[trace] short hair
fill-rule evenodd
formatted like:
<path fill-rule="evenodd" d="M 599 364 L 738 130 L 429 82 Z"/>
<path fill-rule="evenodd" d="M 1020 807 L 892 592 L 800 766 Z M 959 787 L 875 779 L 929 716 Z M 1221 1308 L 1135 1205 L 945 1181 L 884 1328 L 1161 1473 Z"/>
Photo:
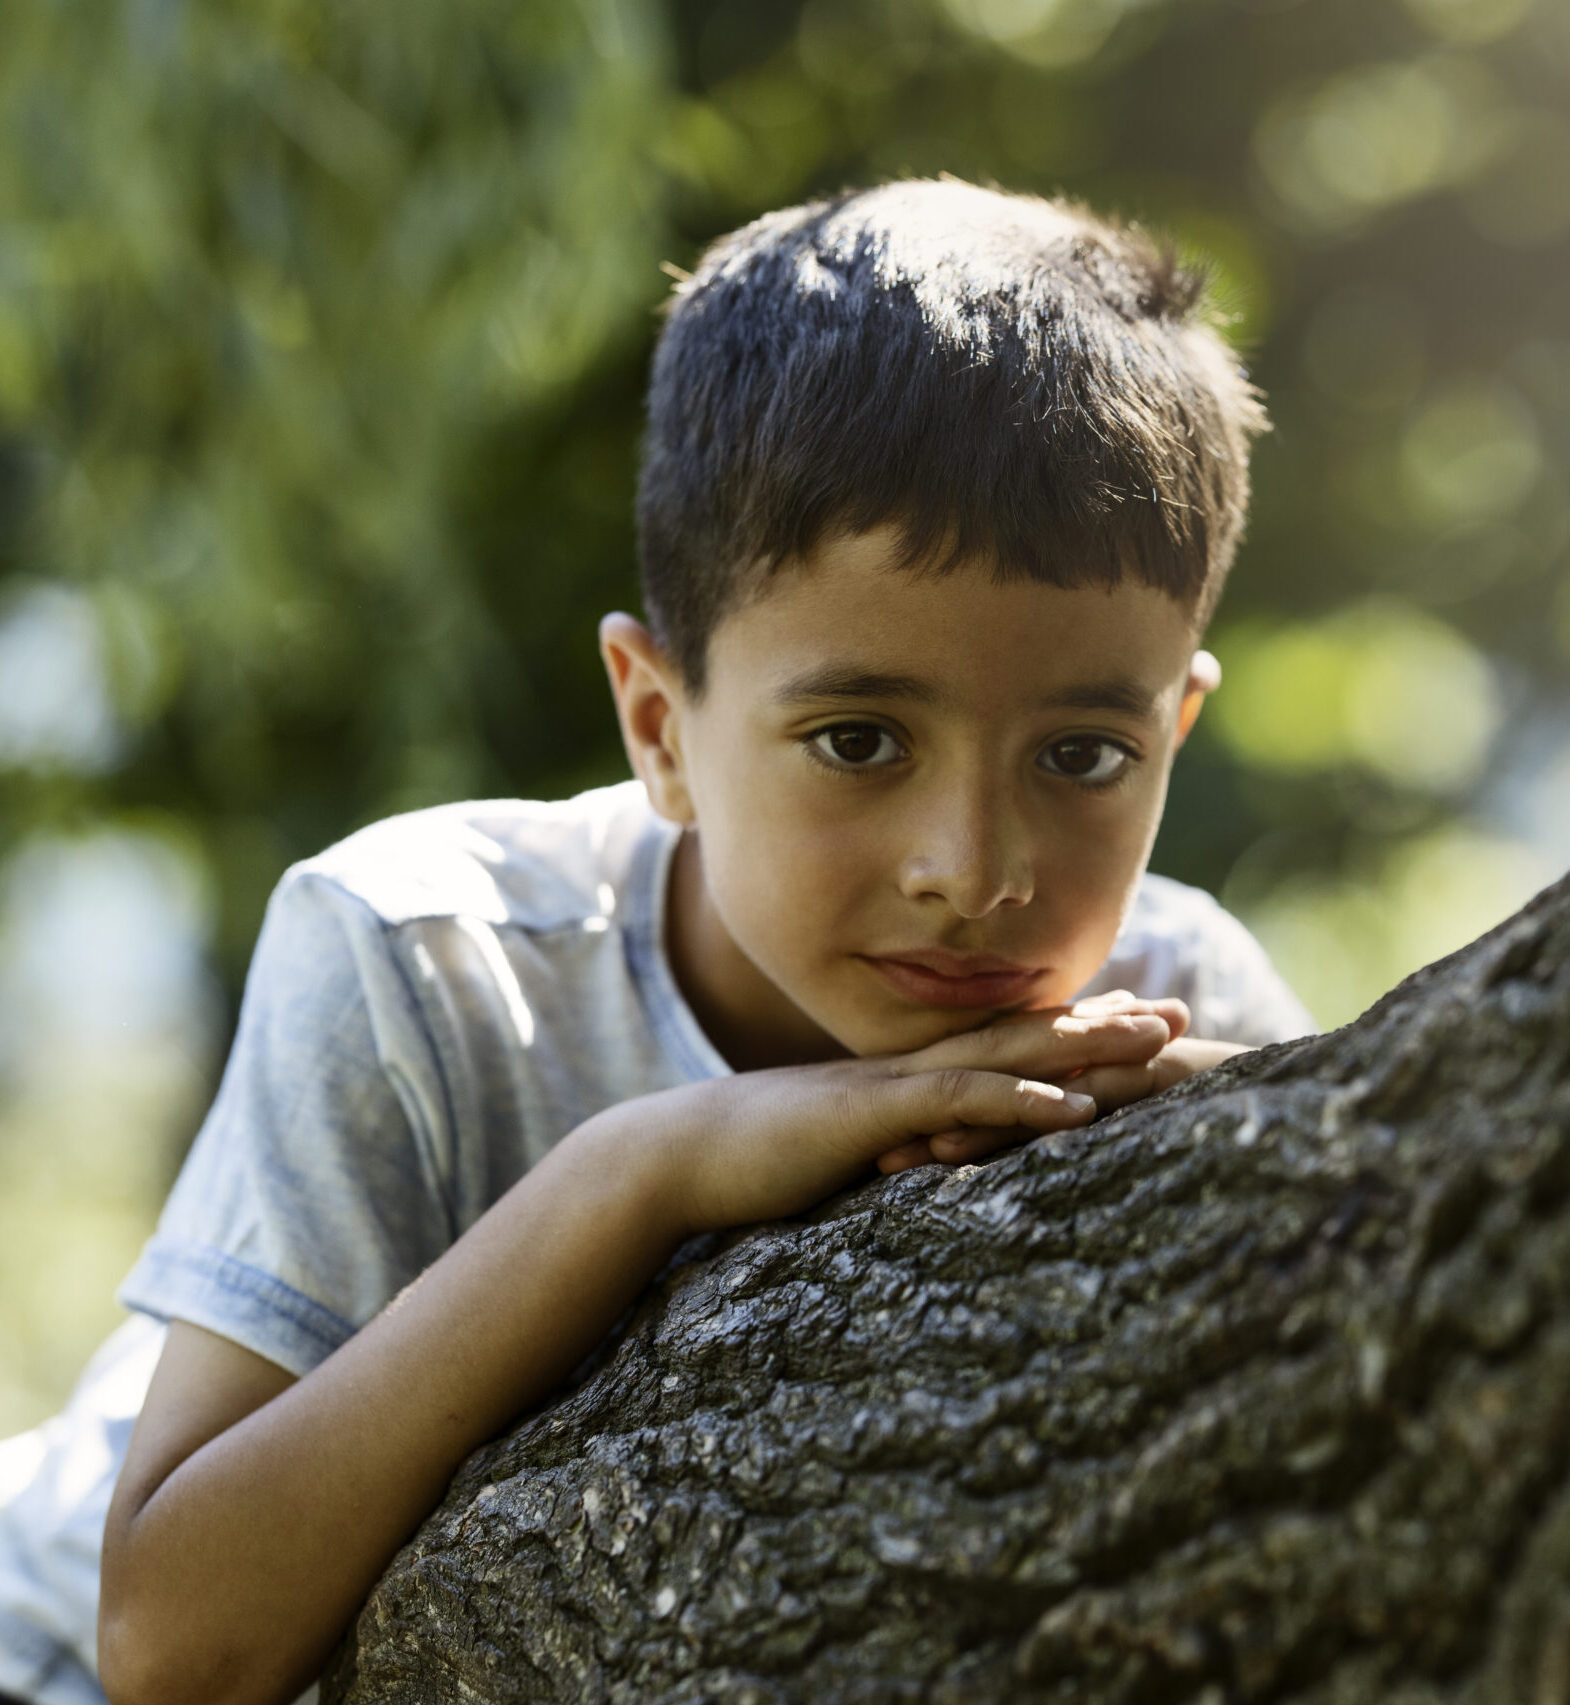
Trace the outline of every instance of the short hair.
<path fill-rule="evenodd" d="M 1249 437 L 1268 427 L 1261 399 L 1205 308 L 1205 275 L 1136 225 L 1111 223 L 1073 201 L 1011 194 L 947 179 L 901 181 L 770 214 L 715 242 L 675 288 L 654 358 L 638 502 L 640 568 L 646 617 L 691 690 L 702 693 L 710 633 L 784 563 L 805 558 L 826 536 L 897 524 L 904 565 L 943 572 L 968 560 L 989 560 L 1000 579 L 1030 578 L 1060 587 L 1115 586 L 1129 573 L 1209 619 L 1247 516 Z"/>

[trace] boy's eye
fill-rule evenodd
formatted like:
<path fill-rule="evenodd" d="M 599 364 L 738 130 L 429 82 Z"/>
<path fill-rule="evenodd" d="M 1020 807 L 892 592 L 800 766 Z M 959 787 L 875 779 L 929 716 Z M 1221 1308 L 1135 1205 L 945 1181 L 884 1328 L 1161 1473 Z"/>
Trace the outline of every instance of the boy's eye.
<path fill-rule="evenodd" d="M 1075 736 L 1056 741 L 1046 748 L 1042 760 L 1044 767 L 1054 773 L 1091 785 L 1109 783 L 1121 776 L 1132 760 L 1132 754 L 1125 748 L 1104 738 L 1088 736 Z"/>
<path fill-rule="evenodd" d="M 820 754 L 841 766 L 864 768 L 879 767 L 893 761 L 903 754 L 897 739 L 884 728 L 872 724 L 842 723 L 819 731 L 810 738 L 810 744 Z"/>

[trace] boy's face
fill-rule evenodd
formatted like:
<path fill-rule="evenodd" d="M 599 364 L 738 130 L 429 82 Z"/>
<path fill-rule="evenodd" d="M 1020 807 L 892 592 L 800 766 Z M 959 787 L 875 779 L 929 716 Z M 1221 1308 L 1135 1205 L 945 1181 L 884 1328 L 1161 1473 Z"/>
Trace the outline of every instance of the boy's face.
<path fill-rule="evenodd" d="M 1010 1011 L 1062 1004 L 1091 977 L 1109 952 L 1159 826 L 1172 757 L 1215 677 L 1184 610 L 1163 594 L 1131 581 L 1109 591 L 994 582 L 984 565 L 926 578 L 894 566 L 894 534 L 885 529 L 831 541 L 720 623 L 709 640 L 707 691 L 694 701 L 645 631 L 628 617 L 608 617 L 601 637 L 632 757 L 657 809 L 688 827 L 673 878 L 668 943 L 678 978 L 716 1043 L 737 1066 L 915 1049 Z"/>

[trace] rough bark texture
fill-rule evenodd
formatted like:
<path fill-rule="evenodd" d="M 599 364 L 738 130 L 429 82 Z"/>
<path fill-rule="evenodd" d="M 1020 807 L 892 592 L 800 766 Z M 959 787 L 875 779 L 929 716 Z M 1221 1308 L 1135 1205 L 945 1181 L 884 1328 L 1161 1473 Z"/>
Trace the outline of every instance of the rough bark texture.
<path fill-rule="evenodd" d="M 1292 1701 L 1294 1705 L 1570 1705 L 1570 881 L 1461 954 L 1417 975 L 1345 1031 L 1256 1054 L 1066 1140 L 1043 1140 L 977 1169 L 922 1169 L 846 1193 L 811 1218 L 736 1234 L 664 1279 L 584 1384 L 477 1454 L 374 1592 L 323 1693 L 328 1705 L 421 1705 L 440 1700 L 668 1705 L 921 1701 L 926 1705 Z"/>

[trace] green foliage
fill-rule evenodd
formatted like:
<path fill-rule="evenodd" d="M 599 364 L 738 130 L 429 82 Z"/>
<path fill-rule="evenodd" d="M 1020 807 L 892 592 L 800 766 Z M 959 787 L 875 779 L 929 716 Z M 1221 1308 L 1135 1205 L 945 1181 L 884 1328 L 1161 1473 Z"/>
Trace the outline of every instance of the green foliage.
<path fill-rule="evenodd" d="M 584 724 L 539 704 L 519 676 L 517 652 L 583 644 L 586 600 L 602 589 L 591 574 L 573 603 L 568 554 L 515 529 L 504 562 L 477 560 L 466 534 L 499 528 L 460 511 L 484 479 L 518 512 L 495 468 L 498 443 L 512 445 L 520 489 L 552 458 L 538 442 L 571 420 L 587 374 L 621 363 L 659 293 L 660 190 L 643 145 L 665 102 L 663 23 L 641 0 L 424 6 L 204 5 L 23 0 L 9 11 L 0 75 L 0 401 L 24 516 L 12 522 L 14 572 L 69 581 L 92 592 L 125 729 L 123 763 L 85 788 L 59 777 L 9 776 L 16 828 L 43 814 L 151 802 L 200 823 L 234 919 L 224 938 L 231 977 L 243 962 L 261 896 L 281 865 L 373 814 L 511 784 L 485 738 L 487 719 L 550 718 L 556 739 L 545 772 L 583 764 Z M 546 539 L 566 515 L 626 509 L 628 410 L 611 449 L 592 419 L 584 442 L 554 452 L 567 489 L 547 503 Z M 484 569 L 533 593 L 504 599 L 510 627 L 499 624 Z M 608 552 L 625 565 L 625 528 L 615 528 Z"/>

